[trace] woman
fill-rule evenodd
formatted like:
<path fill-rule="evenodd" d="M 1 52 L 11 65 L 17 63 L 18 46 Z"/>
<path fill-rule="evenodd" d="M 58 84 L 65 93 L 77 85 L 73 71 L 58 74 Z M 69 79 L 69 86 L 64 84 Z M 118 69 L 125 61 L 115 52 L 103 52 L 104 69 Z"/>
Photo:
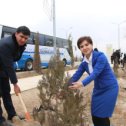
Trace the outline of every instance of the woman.
<path fill-rule="evenodd" d="M 70 81 L 72 85 L 69 86 L 70 89 L 77 89 L 84 86 L 88 85 L 90 82 L 94 80 L 94 87 L 92 95 L 91 108 L 91 113 L 94 126 L 110 126 L 110 122 L 109 117 L 111 117 L 115 106 L 118 94 L 118 84 L 115 76 L 110 66 L 104 53 L 97 51 L 93 51 L 93 43 L 91 38 L 87 36 L 86 36 L 79 38 L 79 40 L 77 41 L 77 45 L 80 50 L 84 56 L 83 60 L 75 74 L 74 74 L 70 80 Z M 85 71 L 90 75 L 87 77 L 82 81 L 78 81 L 82 75 Z"/>

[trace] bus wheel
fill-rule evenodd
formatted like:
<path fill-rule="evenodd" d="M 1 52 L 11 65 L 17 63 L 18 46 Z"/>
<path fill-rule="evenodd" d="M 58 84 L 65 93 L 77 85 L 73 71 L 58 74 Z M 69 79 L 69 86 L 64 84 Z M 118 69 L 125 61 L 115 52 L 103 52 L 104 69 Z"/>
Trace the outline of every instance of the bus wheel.
<path fill-rule="evenodd" d="M 28 59 L 25 64 L 25 70 L 26 70 L 30 71 L 33 70 L 33 61 L 30 59 Z"/>
<path fill-rule="evenodd" d="M 64 66 L 66 66 L 67 62 L 66 59 L 63 59 Z"/>

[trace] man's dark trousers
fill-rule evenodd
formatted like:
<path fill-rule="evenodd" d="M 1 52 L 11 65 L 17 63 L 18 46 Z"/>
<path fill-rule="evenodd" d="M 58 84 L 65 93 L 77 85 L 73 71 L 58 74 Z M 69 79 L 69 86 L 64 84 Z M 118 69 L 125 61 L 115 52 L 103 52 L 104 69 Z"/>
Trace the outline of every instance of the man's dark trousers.
<path fill-rule="evenodd" d="M 0 87 L 2 92 L 1 97 L 3 101 L 3 103 L 8 115 L 8 119 L 10 119 L 17 114 L 16 113 L 16 112 L 13 105 L 10 93 L 11 88 L 10 87 L 9 78 L 7 77 L 2 77 L 4 78 L 0 77 Z M 2 111 L 1 104 L 0 107 L 0 122 L 4 121 L 5 120 L 3 116 L 2 115 L 3 112 Z"/>

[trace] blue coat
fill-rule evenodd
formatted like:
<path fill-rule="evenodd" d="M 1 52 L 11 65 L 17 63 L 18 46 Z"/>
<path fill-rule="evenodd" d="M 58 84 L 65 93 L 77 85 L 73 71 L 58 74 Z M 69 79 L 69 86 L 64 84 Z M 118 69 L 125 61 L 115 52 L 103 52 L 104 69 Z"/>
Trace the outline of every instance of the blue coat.
<path fill-rule="evenodd" d="M 82 82 L 84 86 L 88 85 L 90 82 L 94 80 L 94 87 L 92 95 L 91 110 L 91 114 L 94 116 L 100 117 L 102 118 L 107 117 L 111 117 L 114 110 L 114 109 L 116 102 L 118 94 L 118 83 L 113 71 L 112 70 L 105 55 L 101 52 L 93 51 L 92 58 L 92 63 L 93 71 L 91 74 L 89 71 L 87 62 L 82 62 L 79 67 L 75 74 L 72 76 L 71 81 L 74 82 L 78 81 L 84 72 L 86 72 L 90 75 L 89 76 L 85 78 Z"/>

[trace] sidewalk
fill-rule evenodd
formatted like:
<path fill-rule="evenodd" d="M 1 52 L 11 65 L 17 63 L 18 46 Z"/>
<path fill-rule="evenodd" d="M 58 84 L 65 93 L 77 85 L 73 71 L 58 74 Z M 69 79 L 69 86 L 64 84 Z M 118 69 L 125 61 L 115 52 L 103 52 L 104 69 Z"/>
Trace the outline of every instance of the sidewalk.
<path fill-rule="evenodd" d="M 37 75 L 39 76 L 30 77 L 19 79 L 18 78 L 18 83 L 21 89 L 21 91 L 25 91 L 31 89 L 36 88 L 38 84 L 38 82 L 42 77 L 42 75 Z M 68 71 L 70 73 L 68 74 L 72 76 L 76 70 L 72 70 Z M 11 83 L 11 94 L 13 94 L 14 93 L 13 86 Z M 67 72 L 66 71 L 66 73 L 67 73 Z"/>
<path fill-rule="evenodd" d="M 38 84 L 38 81 L 41 79 L 42 75 L 37 76 L 31 77 L 26 78 L 18 79 L 18 84 L 20 87 L 21 91 L 25 91 L 31 89 L 36 88 Z M 14 92 L 13 88 L 13 84 L 11 84 L 11 94 L 15 93 Z"/>

